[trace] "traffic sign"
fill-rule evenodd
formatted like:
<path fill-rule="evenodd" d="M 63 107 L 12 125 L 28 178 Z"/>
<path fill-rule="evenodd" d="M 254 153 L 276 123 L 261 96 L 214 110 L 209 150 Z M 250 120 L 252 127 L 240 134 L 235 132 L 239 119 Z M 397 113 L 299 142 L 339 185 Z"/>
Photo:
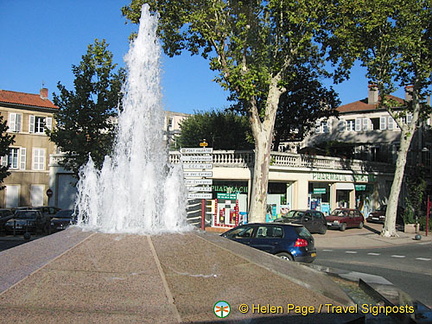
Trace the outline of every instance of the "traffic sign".
<path fill-rule="evenodd" d="M 204 186 L 202 187 L 188 187 L 188 190 L 191 191 L 195 191 L 208 192 L 212 192 L 212 187 L 210 186 Z"/>
<path fill-rule="evenodd" d="M 188 199 L 212 199 L 212 193 L 188 193 Z"/>
<path fill-rule="evenodd" d="M 183 164 L 183 168 L 186 169 L 212 169 L 213 165 L 214 164 L 204 164 L 206 163 L 198 164 L 194 164 L 190 163 L 192 164 Z"/>
<path fill-rule="evenodd" d="M 210 155 L 202 155 L 184 156 L 185 155 L 181 156 L 181 161 L 192 162 L 211 162 L 213 161 L 213 157 Z"/>
<path fill-rule="evenodd" d="M 200 147 L 202 148 L 182 148 L 180 149 L 180 153 L 185 154 L 198 154 L 213 153 L 213 148 L 206 148 Z"/>
<path fill-rule="evenodd" d="M 184 177 L 211 177 L 213 176 L 213 172 L 211 171 L 184 171 Z"/>
<path fill-rule="evenodd" d="M 213 180 L 211 179 L 187 179 L 186 181 L 185 179 L 185 184 L 188 185 L 211 185 L 213 184 Z"/>

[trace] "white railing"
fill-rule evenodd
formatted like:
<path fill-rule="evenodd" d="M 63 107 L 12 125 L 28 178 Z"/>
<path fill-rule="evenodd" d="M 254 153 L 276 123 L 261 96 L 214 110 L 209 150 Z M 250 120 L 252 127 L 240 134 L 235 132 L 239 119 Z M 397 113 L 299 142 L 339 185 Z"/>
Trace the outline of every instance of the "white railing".
<path fill-rule="evenodd" d="M 336 170 L 370 171 L 385 172 L 391 172 L 394 168 L 394 166 L 384 163 L 371 162 L 359 160 L 354 160 L 332 157 L 318 156 L 290 153 L 272 152 L 270 165 L 276 167 L 297 168 Z M 214 167 L 239 167 L 241 168 L 252 167 L 254 162 L 254 155 L 253 151 L 239 151 L 231 150 L 229 151 L 213 151 L 213 163 Z M 170 163 L 176 164 L 180 163 L 180 159 L 181 153 L 177 151 L 170 151 Z"/>

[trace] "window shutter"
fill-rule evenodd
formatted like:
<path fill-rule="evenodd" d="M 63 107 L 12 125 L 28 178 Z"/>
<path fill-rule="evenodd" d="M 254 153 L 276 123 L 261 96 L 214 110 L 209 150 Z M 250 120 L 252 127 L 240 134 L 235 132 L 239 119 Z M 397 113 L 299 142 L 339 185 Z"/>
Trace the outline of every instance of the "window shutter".
<path fill-rule="evenodd" d="M 45 126 L 48 130 L 52 130 L 52 118 L 50 117 L 46 117 L 45 122 L 46 123 Z"/>
<path fill-rule="evenodd" d="M 369 119 L 367 118 L 363 118 L 362 122 L 363 126 L 362 124 L 362 130 L 364 131 L 368 130 L 369 126 L 368 128 L 369 124 Z"/>
<path fill-rule="evenodd" d="M 355 123 L 355 131 L 361 131 L 361 120 L 362 122 L 361 118 L 356 118 Z"/>
<path fill-rule="evenodd" d="M 381 116 L 380 119 L 380 130 L 384 130 L 387 129 L 387 117 L 383 116 Z"/>
<path fill-rule="evenodd" d="M 1 158 L 0 162 L 1 166 L 6 166 L 7 168 L 8 164 L 8 155 L 4 155 L 6 156 L 1 156 Z"/>
<path fill-rule="evenodd" d="M 394 121 L 392 117 L 390 115 L 388 118 L 388 128 L 389 130 L 393 130 L 394 128 Z"/>
<path fill-rule="evenodd" d="M 21 170 L 25 170 L 26 168 L 26 148 L 21 148 L 20 151 L 20 168 Z"/>
<path fill-rule="evenodd" d="M 9 127 L 9 131 L 15 131 L 16 119 L 16 114 L 14 113 L 9 113 L 9 121 L 8 119 Z"/>
<path fill-rule="evenodd" d="M 34 115 L 30 115 L 29 118 L 29 131 L 30 133 L 34 133 L 35 131 L 35 117 Z"/>

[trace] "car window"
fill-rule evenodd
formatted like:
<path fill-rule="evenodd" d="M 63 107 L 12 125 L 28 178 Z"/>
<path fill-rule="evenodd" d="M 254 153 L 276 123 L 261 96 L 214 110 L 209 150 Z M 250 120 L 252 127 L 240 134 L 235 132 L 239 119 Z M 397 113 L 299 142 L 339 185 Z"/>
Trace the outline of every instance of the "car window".
<path fill-rule="evenodd" d="M 295 219 L 301 219 L 303 217 L 304 213 L 302 212 L 297 211 L 293 210 L 289 211 L 284 217 L 284 218 Z"/>
<path fill-rule="evenodd" d="M 311 233 L 304 227 L 302 226 L 298 227 L 295 227 L 295 231 L 298 233 L 299 237 L 303 238 L 308 239 L 312 237 Z"/>
<path fill-rule="evenodd" d="M 340 210 L 334 210 L 331 214 L 331 216 L 346 217 L 347 215 L 346 211 Z"/>
<path fill-rule="evenodd" d="M 256 238 L 279 238 L 283 237 L 283 231 L 282 227 L 276 226 L 267 226 L 263 225 L 258 227 L 256 233 Z"/>
<path fill-rule="evenodd" d="M 323 218 L 323 214 L 321 212 L 317 212 L 317 211 L 313 213 L 313 215 L 314 219 L 321 220 Z"/>
<path fill-rule="evenodd" d="M 226 236 L 230 238 L 244 238 L 251 237 L 254 229 L 254 227 L 250 226 L 244 226 L 237 228 L 227 233 Z"/>

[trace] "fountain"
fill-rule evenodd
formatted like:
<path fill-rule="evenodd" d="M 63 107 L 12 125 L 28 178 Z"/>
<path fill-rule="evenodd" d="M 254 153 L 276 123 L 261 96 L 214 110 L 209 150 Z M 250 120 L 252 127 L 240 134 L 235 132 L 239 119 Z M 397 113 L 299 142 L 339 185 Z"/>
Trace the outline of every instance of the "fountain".
<path fill-rule="evenodd" d="M 129 51 L 125 58 L 128 74 L 124 87 L 123 111 L 119 113 L 117 133 L 112 156 L 106 157 L 102 169 L 97 171 L 91 158 L 87 164 L 81 168 L 76 207 L 78 214 L 78 225 L 85 229 L 111 233 L 155 234 L 190 230 L 186 220 L 186 205 L 187 195 L 181 168 L 169 165 L 166 145 L 163 138 L 164 114 L 161 102 L 160 75 L 160 63 L 161 49 L 156 33 L 158 18 L 150 14 L 148 5 L 143 5 L 138 35 L 131 43 Z"/>

